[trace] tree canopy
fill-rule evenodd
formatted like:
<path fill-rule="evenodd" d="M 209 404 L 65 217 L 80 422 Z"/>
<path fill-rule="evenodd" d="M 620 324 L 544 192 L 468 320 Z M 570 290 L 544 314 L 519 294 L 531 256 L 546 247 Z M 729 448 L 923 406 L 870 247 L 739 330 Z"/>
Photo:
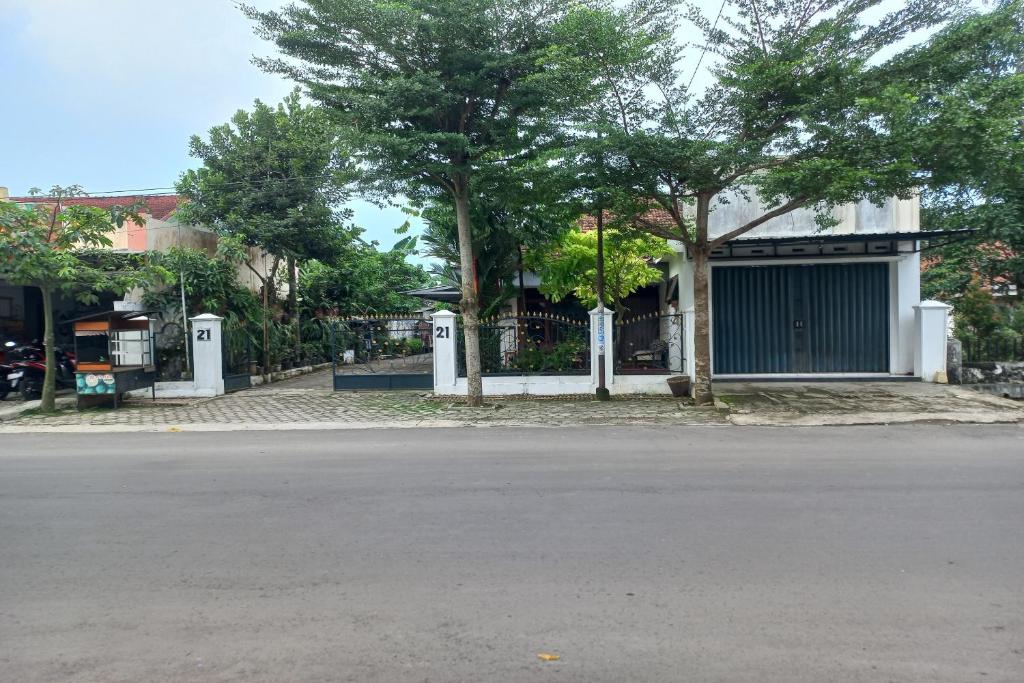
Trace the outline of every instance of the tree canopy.
<path fill-rule="evenodd" d="M 566 233 L 561 239 L 529 251 L 526 258 L 526 265 L 541 277 L 541 293 L 557 302 L 572 293 L 587 307 L 596 306 L 598 301 L 596 281 L 597 257 L 597 234 L 594 230 L 585 232 L 578 229 Z M 605 255 L 605 304 L 614 307 L 620 316 L 625 312 L 623 302 L 631 294 L 643 287 L 661 281 L 664 276 L 662 271 L 653 264 L 654 260 L 672 254 L 665 239 L 648 235 L 610 229 L 605 231 L 604 247 Z"/>
<path fill-rule="evenodd" d="M 157 266 L 124 262 L 114 268 L 110 259 L 97 258 L 92 250 L 111 248 L 110 234 L 116 224 L 119 228 L 127 220 L 141 221 L 136 207 L 117 206 L 107 210 L 80 204 L 64 205 L 64 199 L 83 195 L 79 186 L 62 187 L 56 186 L 45 195 L 40 194 L 40 203 L 33 206 L 22 206 L 9 202 L 0 202 L 0 277 L 14 284 L 38 287 L 42 295 L 46 368 L 41 409 L 51 413 L 55 408 L 55 344 L 53 298 L 57 292 L 69 295 L 84 303 L 96 303 L 100 291 L 123 293 L 135 287 L 160 281 L 167 273 Z"/>
<path fill-rule="evenodd" d="M 251 246 L 258 247 L 278 257 L 329 259 L 350 244 L 354 231 L 343 224 L 350 214 L 337 208 L 344 196 L 345 169 L 349 162 L 339 144 L 338 137 L 321 108 L 303 104 L 297 89 L 275 108 L 256 100 L 252 111 L 239 110 L 228 123 L 210 129 L 208 139 L 192 136 L 189 151 L 204 164 L 183 174 L 176 187 L 187 200 L 179 210 L 179 219 L 210 226 L 223 234 L 235 235 Z"/>
<path fill-rule="evenodd" d="M 924 229 L 976 229 L 973 239 L 941 249 L 923 277 L 926 293 L 953 301 L 965 292 L 976 273 L 990 283 L 1002 279 L 1024 291 L 1024 167 L 1024 4 L 1018 0 L 1004 0 L 991 12 L 970 15 L 934 36 L 929 42 L 910 51 L 898 61 L 905 82 L 892 95 L 887 119 L 911 141 L 916 163 L 921 167 L 924 205 L 922 220 Z M 900 95 L 908 91 L 916 94 L 913 98 Z"/>
<path fill-rule="evenodd" d="M 682 242 L 693 260 L 695 305 L 695 396 L 700 403 L 711 402 L 707 261 L 713 249 L 777 217 L 803 207 L 816 208 L 821 225 L 832 223 L 831 206 L 867 198 L 879 202 L 892 196 L 909 196 L 918 180 L 909 142 L 880 124 L 873 99 L 899 80 L 899 70 L 883 54 L 912 32 L 944 21 L 956 12 L 957 2 L 918 0 L 872 20 L 878 0 L 824 0 L 820 2 L 735 0 L 717 21 L 692 8 L 686 18 L 701 33 L 703 49 L 712 56 L 712 82 L 700 96 L 690 92 L 695 68 L 678 60 L 679 50 L 671 35 L 679 17 L 672 1 L 640 0 L 620 9 L 576 9 L 572 31 L 591 40 L 567 39 L 577 50 L 556 55 L 555 68 L 573 70 L 599 65 L 595 86 L 606 91 L 612 108 L 605 117 L 578 116 L 575 124 L 605 139 L 604 161 L 616 174 L 617 213 L 653 235 Z M 764 209 L 742 223 L 711 230 L 710 215 L 722 203 L 756 199 Z M 662 212 L 652 219 L 652 208 Z"/>
<path fill-rule="evenodd" d="M 569 11 L 569 4 L 547 0 L 405 0 L 401 2 L 369 2 L 362 0 L 303 0 L 269 12 L 246 6 L 262 35 L 275 43 L 285 57 L 256 60 L 265 69 L 287 75 L 305 87 L 313 99 L 321 103 L 339 124 L 346 144 L 358 155 L 364 190 L 386 198 L 403 195 L 422 202 L 444 196 L 455 210 L 461 273 L 474 272 L 471 206 L 480 194 L 479 177 L 490 183 L 519 161 L 530 157 L 552 135 L 550 112 L 560 106 L 574 90 L 553 88 L 548 80 L 538 78 L 545 68 L 543 59 L 556 40 L 554 29 Z M 478 332 L 479 306 L 475 277 L 461 277 L 469 403 L 477 405 L 482 401 Z"/>
<path fill-rule="evenodd" d="M 421 300 L 406 296 L 403 292 L 425 286 L 429 283 L 429 276 L 421 265 L 410 264 L 407 260 L 411 250 L 400 245 L 390 250 L 380 251 L 371 244 L 363 244 L 346 251 L 332 262 L 326 263 L 314 260 L 306 263 L 299 275 L 299 291 L 305 319 L 327 315 L 353 315 L 413 310 L 423 304 Z"/>

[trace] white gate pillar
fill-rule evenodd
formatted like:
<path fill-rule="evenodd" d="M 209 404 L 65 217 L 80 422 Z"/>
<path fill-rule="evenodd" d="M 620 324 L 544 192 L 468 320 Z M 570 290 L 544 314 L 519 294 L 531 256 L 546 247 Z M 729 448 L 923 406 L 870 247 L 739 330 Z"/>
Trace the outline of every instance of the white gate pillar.
<path fill-rule="evenodd" d="M 433 345 L 433 374 L 434 392 L 444 395 L 453 393 L 458 374 L 457 369 L 458 328 L 456 322 L 457 315 L 453 312 L 445 310 L 441 310 L 432 314 L 432 328 L 431 333 Z"/>
<path fill-rule="evenodd" d="M 614 355 L 614 312 L 605 307 L 603 320 L 598 308 L 590 311 L 591 359 L 591 377 L 593 385 L 597 388 L 599 381 L 599 358 L 602 351 L 604 352 L 605 366 L 605 377 L 606 387 L 613 385 L 615 360 Z"/>
<path fill-rule="evenodd" d="M 914 372 L 916 376 L 927 382 L 946 382 L 946 359 L 948 328 L 948 318 L 950 306 L 934 300 L 925 300 L 915 307 L 915 324 Z"/>
<path fill-rule="evenodd" d="M 198 394 L 218 396 L 225 394 L 223 375 L 222 317 L 211 314 L 202 314 L 189 319 L 191 326 L 193 357 L 193 380 Z"/>
<path fill-rule="evenodd" d="M 684 353 L 685 363 L 683 370 L 684 374 L 690 375 L 691 383 L 695 382 L 695 310 L 692 306 L 685 309 L 682 313 L 682 341 Z"/>

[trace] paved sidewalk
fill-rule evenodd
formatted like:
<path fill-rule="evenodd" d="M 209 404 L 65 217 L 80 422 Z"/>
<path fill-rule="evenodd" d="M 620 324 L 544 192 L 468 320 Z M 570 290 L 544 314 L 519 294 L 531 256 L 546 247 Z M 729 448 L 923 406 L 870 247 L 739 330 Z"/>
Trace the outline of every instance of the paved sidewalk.
<path fill-rule="evenodd" d="M 64 411 L 54 416 L 26 415 L 0 424 L 0 433 L 38 431 L 218 431 L 241 430 L 397 428 L 516 426 L 621 425 L 737 425 L 798 426 L 901 423 L 926 421 L 983 423 L 1014 422 L 1024 420 L 1024 404 L 955 387 L 905 382 L 717 384 L 716 393 L 728 409 L 697 408 L 669 397 L 618 398 L 604 404 L 585 397 L 570 399 L 488 399 L 485 408 L 473 408 L 421 392 L 331 392 L 329 370 L 214 399 L 186 402 L 133 401 L 120 410 Z"/>
<path fill-rule="evenodd" d="M 741 425 L 792 426 L 875 424 L 921 422 L 987 423 L 1016 422 L 1024 419 L 1024 403 L 981 393 L 960 387 L 909 381 L 884 382 L 815 382 L 716 383 L 716 396 L 730 406 L 730 422 Z"/>

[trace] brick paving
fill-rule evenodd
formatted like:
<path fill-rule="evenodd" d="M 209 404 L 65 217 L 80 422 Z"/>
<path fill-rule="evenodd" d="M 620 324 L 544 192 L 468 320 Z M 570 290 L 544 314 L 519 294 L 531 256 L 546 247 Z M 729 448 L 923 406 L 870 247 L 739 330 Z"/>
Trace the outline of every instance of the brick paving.
<path fill-rule="evenodd" d="M 891 381 L 887 382 L 826 382 L 808 383 L 786 382 L 746 383 L 721 383 L 716 386 L 716 393 L 730 408 L 730 421 L 735 424 L 783 425 L 871 424 L 914 421 L 991 422 L 1012 422 L 1024 419 L 1024 403 L 983 394 L 960 387 L 912 381 Z"/>
<path fill-rule="evenodd" d="M 64 411 L 54 416 L 28 415 L 3 423 L 5 427 L 38 427 L 128 425 L 288 425 L 333 423 L 339 426 L 443 426 L 613 424 L 703 424 L 724 422 L 724 418 L 714 410 L 695 409 L 670 398 L 642 398 L 599 403 L 588 398 L 489 400 L 484 408 L 472 408 L 457 402 L 435 398 L 424 392 L 335 392 L 331 390 L 331 375 L 327 370 L 207 400 L 186 402 L 131 401 L 119 410 Z"/>
<path fill-rule="evenodd" d="M 213 399 L 184 402 L 131 401 L 119 410 L 64 411 L 54 416 L 26 415 L 0 424 L 0 431 L 65 428 L 159 429 L 205 425 L 211 428 L 347 428 L 370 427 L 624 425 L 700 425 L 715 424 L 814 425 L 922 421 L 1009 422 L 1024 419 L 1024 404 L 961 389 L 914 382 L 720 384 L 715 389 L 729 407 L 727 411 L 700 408 L 666 397 L 619 397 L 604 404 L 586 397 L 547 399 L 488 399 L 485 408 L 472 408 L 455 401 L 436 398 L 425 392 L 333 392 L 330 369 Z"/>

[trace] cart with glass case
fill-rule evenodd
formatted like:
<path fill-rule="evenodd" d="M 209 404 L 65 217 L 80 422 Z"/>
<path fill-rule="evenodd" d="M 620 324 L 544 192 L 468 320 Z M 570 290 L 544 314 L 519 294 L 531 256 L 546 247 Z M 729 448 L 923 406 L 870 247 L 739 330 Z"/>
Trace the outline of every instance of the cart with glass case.
<path fill-rule="evenodd" d="M 73 321 L 76 361 L 76 388 L 78 408 L 112 404 L 116 408 L 126 392 L 149 387 L 155 399 L 156 374 L 153 323 L 146 312 L 111 311 L 83 317 Z"/>

